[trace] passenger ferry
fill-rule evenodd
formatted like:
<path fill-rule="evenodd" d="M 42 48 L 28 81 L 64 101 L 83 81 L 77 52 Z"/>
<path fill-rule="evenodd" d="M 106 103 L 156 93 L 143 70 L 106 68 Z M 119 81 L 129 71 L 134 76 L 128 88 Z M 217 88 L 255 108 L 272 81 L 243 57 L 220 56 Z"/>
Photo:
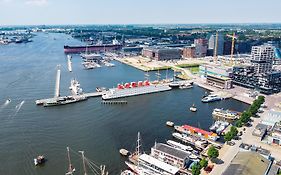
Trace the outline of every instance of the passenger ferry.
<path fill-rule="evenodd" d="M 235 120 L 240 118 L 241 114 L 240 112 L 230 110 L 226 110 L 217 108 L 215 108 L 212 113 L 213 116 L 216 117 L 221 118 L 219 119 L 230 120 Z"/>
<path fill-rule="evenodd" d="M 212 102 L 216 101 L 220 101 L 224 98 L 222 98 L 217 95 L 212 94 L 210 95 L 209 95 L 203 98 L 202 101 L 204 103 Z"/>
<path fill-rule="evenodd" d="M 117 88 L 111 89 L 103 94 L 102 97 L 103 100 L 106 100 L 120 98 L 132 96 L 141 95 L 146 94 L 159 92 L 171 90 L 172 88 L 165 84 L 153 84 L 146 80 L 147 81 L 131 82 L 132 83 L 119 84 L 118 83 Z"/>

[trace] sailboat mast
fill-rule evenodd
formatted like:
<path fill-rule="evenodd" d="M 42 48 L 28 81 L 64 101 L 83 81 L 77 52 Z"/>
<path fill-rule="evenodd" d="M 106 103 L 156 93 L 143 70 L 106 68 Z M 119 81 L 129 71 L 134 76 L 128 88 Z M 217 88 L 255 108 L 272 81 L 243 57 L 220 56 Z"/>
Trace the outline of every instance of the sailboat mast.
<path fill-rule="evenodd" d="M 88 175 L 87 174 L 86 168 L 85 161 L 84 151 L 78 151 L 80 152 L 82 156 L 83 166 L 84 171 L 84 175 Z"/>
<path fill-rule="evenodd" d="M 140 144 L 140 132 L 138 132 L 137 145 L 136 149 L 137 157 L 137 165 L 139 168 L 139 163 L 140 149 L 141 145 Z"/>

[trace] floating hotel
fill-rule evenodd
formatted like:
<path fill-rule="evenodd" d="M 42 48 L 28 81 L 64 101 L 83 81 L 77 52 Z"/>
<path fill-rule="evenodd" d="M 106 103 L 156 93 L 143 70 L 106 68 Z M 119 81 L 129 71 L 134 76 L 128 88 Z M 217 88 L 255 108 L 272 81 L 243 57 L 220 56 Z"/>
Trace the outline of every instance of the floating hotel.
<path fill-rule="evenodd" d="M 170 85 L 164 84 L 153 84 L 146 80 L 145 82 L 139 81 L 138 83 L 134 82 L 130 83 L 125 83 L 124 85 L 120 84 L 118 84 L 117 88 L 108 90 L 102 95 L 102 99 L 105 100 L 120 98 L 126 97 L 139 95 L 153 93 L 171 90 L 172 88 L 168 86 Z"/>

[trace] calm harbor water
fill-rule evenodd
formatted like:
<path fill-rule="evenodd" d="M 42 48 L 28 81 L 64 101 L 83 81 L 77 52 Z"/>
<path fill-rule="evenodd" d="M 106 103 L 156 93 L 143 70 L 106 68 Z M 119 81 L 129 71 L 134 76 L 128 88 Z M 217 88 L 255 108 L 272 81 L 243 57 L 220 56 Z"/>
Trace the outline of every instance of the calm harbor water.
<path fill-rule="evenodd" d="M 55 83 L 56 65 L 60 63 L 62 67 L 61 88 L 61 95 L 69 95 L 69 87 L 71 78 L 77 78 L 85 92 L 93 92 L 97 86 L 113 87 L 122 82 L 136 81 L 144 79 L 144 73 L 126 65 L 116 62 L 116 67 L 104 67 L 92 70 L 84 70 L 81 64 L 81 58 L 77 55 L 73 57 L 73 73 L 68 73 L 66 63 L 66 57 L 63 52 L 63 44 L 82 44 L 65 34 L 49 34 L 39 33 L 32 43 L 4 45 L 0 45 L 0 147 L 0 174 L 11 175 L 19 174 L 24 175 L 49 175 L 64 174 L 67 169 L 66 147 L 70 146 L 74 151 L 84 150 L 87 157 L 99 164 L 105 164 L 109 170 L 110 174 L 118 174 L 124 167 L 124 159 L 119 154 L 119 148 L 134 149 L 138 130 L 141 132 L 143 149 L 148 152 L 155 141 L 160 142 L 170 139 L 172 130 L 164 126 L 167 120 L 173 121 L 177 124 L 187 124 L 200 127 L 207 130 L 213 121 L 211 114 L 212 110 L 217 107 L 243 111 L 247 105 L 231 99 L 208 104 L 201 103 L 201 98 L 204 94 L 205 90 L 196 86 L 192 89 L 178 90 L 127 98 L 128 105 L 103 105 L 100 98 L 92 98 L 86 101 L 69 105 L 46 108 L 35 105 L 34 100 L 53 96 Z M 34 167 L 33 158 L 39 154 L 44 154 L 48 160 L 44 167 Z M 79 156 L 72 154 L 72 161 L 77 170 L 77 174 L 81 174 L 82 162 Z M 198 113 L 191 113 L 188 109 L 193 103 L 198 107 Z M 8 97 L 12 100 L 8 105 L 3 105 Z M 173 76 L 170 71 L 168 76 Z M 155 77 L 153 72 L 150 77 Z M 162 76 L 166 76 L 165 70 Z"/>

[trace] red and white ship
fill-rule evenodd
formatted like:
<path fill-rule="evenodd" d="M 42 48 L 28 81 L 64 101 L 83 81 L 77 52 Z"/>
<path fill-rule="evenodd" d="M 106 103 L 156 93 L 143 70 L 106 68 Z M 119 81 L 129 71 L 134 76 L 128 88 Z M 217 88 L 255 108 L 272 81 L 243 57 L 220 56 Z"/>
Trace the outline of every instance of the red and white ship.
<path fill-rule="evenodd" d="M 111 89 L 103 94 L 102 97 L 103 100 L 113 99 L 126 97 L 138 95 L 153 93 L 171 90 L 172 88 L 167 84 L 153 84 L 147 80 L 145 81 L 141 81 L 128 83 L 122 84 L 118 84 L 116 88 Z"/>

